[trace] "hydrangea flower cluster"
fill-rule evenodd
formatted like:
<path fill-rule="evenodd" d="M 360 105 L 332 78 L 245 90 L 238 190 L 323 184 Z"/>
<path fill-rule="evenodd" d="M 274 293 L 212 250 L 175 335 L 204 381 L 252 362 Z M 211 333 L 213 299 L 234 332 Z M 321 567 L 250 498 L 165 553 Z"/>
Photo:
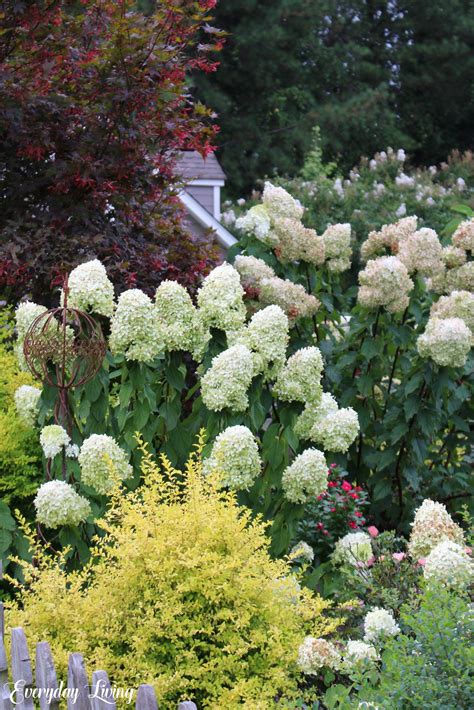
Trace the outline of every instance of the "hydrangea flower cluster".
<path fill-rule="evenodd" d="M 112 355 L 124 354 L 127 360 L 135 360 L 141 362 L 148 362 L 153 360 L 164 347 L 155 312 L 151 299 L 139 289 L 131 289 L 122 293 L 119 298 L 116 311 L 111 321 L 111 332 L 109 342 Z"/>
<path fill-rule="evenodd" d="M 431 306 L 430 316 L 438 319 L 453 318 L 459 318 L 463 320 L 466 325 L 474 335 L 474 294 L 467 291 L 453 291 L 450 295 L 440 297 L 438 301 Z"/>
<path fill-rule="evenodd" d="M 215 268 L 205 279 L 202 286 L 198 293 L 197 299 L 199 308 L 200 318 L 207 329 L 213 327 L 225 331 L 237 331 L 244 325 L 246 314 L 246 309 L 243 301 L 244 291 L 240 282 L 240 277 L 238 273 L 230 264 L 225 263 Z"/>
<path fill-rule="evenodd" d="M 259 295 L 259 299 L 262 305 L 274 304 L 280 306 L 289 318 L 290 323 L 294 323 L 297 319 L 302 318 L 310 317 L 316 313 L 319 308 L 320 304 L 317 298 L 312 295 L 307 293 L 303 286 L 299 284 L 294 284 L 291 280 L 286 280 L 276 277 L 262 279 L 260 283 Z"/>
<path fill-rule="evenodd" d="M 201 379 L 201 392 L 203 401 L 207 408 L 213 411 L 220 411 L 226 407 L 236 412 L 241 412 L 246 410 L 248 406 L 248 400 L 247 391 L 253 378 L 254 364 L 252 353 L 246 346 L 239 344 L 229 348 L 213 358 L 211 366 Z"/>
<path fill-rule="evenodd" d="M 83 496 L 79 495 L 71 485 L 63 481 L 55 480 L 51 480 L 41 485 L 37 492 L 34 502 L 38 521 L 42 524 L 49 528 L 57 528 L 64 525 L 77 526 L 86 519 L 91 512 L 90 504 Z"/>
<path fill-rule="evenodd" d="M 320 350 L 316 347 L 308 347 L 300 349 L 289 358 L 285 366 L 280 372 L 274 387 L 275 392 L 277 396 L 286 401 L 297 401 L 305 403 L 319 401 L 321 394 L 321 379 L 324 365 Z"/>
<path fill-rule="evenodd" d="M 293 546 L 289 553 L 290 559 L 300 559 L 310 563 L 314 560 L 314 550 L 309 544 L 304 541 L 300 541 L 295 545 Z"/>
<path fill-rule="evenodd" d="M 202 341 L 204 335 L 197 312 L 186 289 L 175 281 L 164 280 L 159 286 L 155 295 L 155 311 L 158 323 L 158 329 L 163 338 L 166 349 L 172 351 L 177 350 L 194 351 L 199 339 Z"/>
<path fill-rule="evenodd" d="M 261 472 L 261 461 L 257 443 L 252 433 L 247 427 L 238 425 L 229 427 L 219 434 L 214 443 L 209 457 L 204 461 L 203 470 L 206 475 L 215 472 L 219 473 L 221 485 L 236 490 L 249 490 Z"/>
<path fill-rule="evenodd" d="M 70 444 L 70 438 L 66 430 L 61 425 L 50 425 L 42 428 L 40 435 L 40 441 L 44 454 L 47 459 L 52 459 L 57 455 L 62 452 L 62 450 Z"/>
<path fill-rule="evenodd" d="M 261 204 L 252 207 L 245 215 L 238 218 L 236 222 L 236 227 L 245 233 L 249 234 L 253 234 L 261 241 L 269 246 L 273 246 L 277 244 L 278 239 L 271 231 L 271 221 L 270 216 L 265 206 Z"/>
<path fill-rule="evenodd" d="M 444 270 L 444 266 L 442 256 L 442 246 L 435 231 L 428 228 L 423 228 L 414 232 L 401 242 L 398 253 L 398 257 L 405 265 L 410 274 L 417 272 L 425 276 L 435 276 Z"/>
<path fill-rule="evenodd" d="M 355 410 L 351 408 L 342 408 L 329 413 L 325 416 L 320 417 L 310 430 L 308 438 L 312 441 L 321 445 L 325 450 L 345 453 L 358 435 L 359 431 L 359 423 L 358 416 Z"/>
<path fill-rule="evenodd" d="M 296 284 L 289 280 L 285 280 L 276 276 L 272 268 L 261 259 L 251 256 L 237 255 L 234 265 L 240 276 L 247 299 L 251 300 L 251 309 L 269 305 L 278 305 L 285 312 L 291 324 L 299 318 L 310 317 L 318 310 L 320 303 L 313 295 L 308 294 L 302 285 Z"/>
<path fill-rule="evenodd" d="M 100 494 L 106 495 L 113 489 L 115 480 L 123 481 L 131 477 L 133 473 L 132 467 L 128 462 L 128 457 L 126 453 L 117 443 L 114 438 L 104 434 L 103 435 L 93 434 L 83 441 L 78 457 L 78 461 L 81 468 L 81 479 L 84 484 L 93 488 Z"/>
<path fill-rule="evenodd" d="M 417 348 L 421 357 L 430 358 L 440 366 L 462 367 L 466 362 L 473 340 L 472 332 L 461 318 L 443 318 L 431 317 L 428 322 L 425 331 L 417 340 Z"/>
<path fill-rule="evenodd" d="M 337 273 L 345 271 L 349 269 L 351 264 L 351 225 L 347 223 L 330 225 L 321 236 L 324 246 L 325 256 L 329 270 Z"/>
<path fill-rule="evenodd" d="M 402 312 L 409 304 L 409 292 L 415 287 L 409 276 L 406 266 L 396 256 L 387 256 L 369 260 L 364 270 L 359 273 L 359 280 L 360 286 L 358 294 L 358 301 L 362 306 L 372 309 L 383 306 L 390 312 L 395 313 Z"/>
<path fill-rule="evenodd" d="M 416 510 L 413 523 L 408 546 L 408 550 L 412 558 L 416 560 L 424 557 L 429 554 L 434 547 L 444 540 L 448 540 L 462 546 L 464 542 L 464 534 L 460 526 L 456 524 L 444 505 L 426 498 L 420 507 Z"/>
<path fill-rule="evenodd" d="M 322 638 L 315 638 L 308 635 L 299 647 L 298 654 L 298 665 L 301 671 L 307 675 L 316 675 L 320 672 L 322 668 L 328 668 L 334 670 L 339 670 L 341 662 L 341 656 L 334 644 Z"/>
<path fill-rule="evenodd" d="M 266 181 L 262 197 L 262 204 L 251 208 L 245 215 L 236 221 L 236 227 L 248 234 L 252 234 L 266 245 L 274 249 L 275 254 L 282 263 L 290 263 L 296 261 L 303 261 L 318 266 L 327 261 L 328 269 L 339 272 L 349 269 L 351 256 L 350 241 L 351 230 L 349 224 L 339 224 L 328 227 L 323 235 L 319 236 L 316 231 L 305 227 L 301 221 L 304 209 L 300 203 L 281 187 L 275 186 Z"/>
<path fill-rule="evenodd" d="M 384 225 L 380 231 L 374 231 L 370 232 L 368 237 L 361 247 L 361 257 L 365 262 L 374 257 L 399 253 L 398 252 L 400 245 L 412 234 L 417 230 L 417 218 L 413 216 L 405 217 L 393 224 Z"/>
<path fill-rule="evenodd" d="M 312 431 L 315 427 L 317 429 L 325 417 L 329 416 L 338 411 L 338 405 L 335 399 L 330 393 L 320 392 L 318 397 L 311 401 L 306 403 L 304 408 L 297 420 L 294 428 L 295 432 L 300 439 L 306 439 L 311 440 Z"/>
<path fill-rule="evenodd" d="M 474 217 L 459 224 L 452 237 L 452 243 L 457 247 L 474 255 Z"/>
<path fill-rule="evenodd" d="M 29 329 L 35 320 L 41 315 L 47 311 L 46 307 L 30 301 L 19 303 L 15 311 L 15 320 L 17 339 L 15 347 L 15 351 L 20 368 L 24 371 L 28 370 L 23 351 L 24 340 Z"/>
<path fill-rule="evenodd" d="M 342 666 L 343 670 L 349 673 L 365 665 L 376 663 L 380 658 L 378 652 L 374 646 L 363 641 L 353 640 L 348 640 L 345 651 L 343 655 L 343 661 Z"/>
<path fill-rule="evenodd" d="M 301 221 L 291 218 L 278 218 L 274 224 L 274 233 L 278 239 L 278 243 L 275 249 L 275 253 L 280 262 L 286 264 L 297 260 L 301 260 L 316 265 L 321 265 L 325 259 L 325 244 L 321 237 L 318 236 L 315 230 L 307 228 L 303 225 Z"/>
<path fill-rule="evenodd" d="M 367 613 L 364 620 L 364 641 L 376 643 L 381 642 L 388 637 L 395 636 L 400 632 L 400 628 L 391 612 L 382 608 L 376 607 Z"/>
<path fill-rule="evenodd" d="M 276 376 L 285 363 L 287 346 L 289 341 L 289 325 L 287 317 L 279 306 L 271 305 L 262 310 L 256 312 L 252 317 L 246 328 L 238 332 L 235 337 L 236 342 L 245 345 L 254 355 L 254 374 L 261 373 L 267 378 Z"/>
<path fill-rule="evenodd" d="M 28 385 L 22 385 L 15 390 L 14 398 L 16 410 L 19 417 L 27 426 L 31 427 L 35 425 L 39 411 L 39 402 L 41 395 L 41 390 L 36 387 Z"/>
<path fill-rule="evenodd" d="M 241 282 L 245 290 L 255 288 L 259 286 L 262 279 L 269 278 L 273 278 L 275 274 L 274 270 L 261 259 L 251 256 L 237 255 L 235 259 L 234 266 L 240 276 Z"/>
<path fill-rule="evenodd" d="M 108 317 L 112 316 L 114 309 L 114 288 L 112 282 L 108 279 L 105 267 L 99 260 L 95 259 L 80 265 L 71 271 L 68 281 L 68 306 L 74 308 L 84 311 L 91 312 Z M 61 303 L 65 302 L 63 292 L 61 295 Z"/>
<path fill-rule="evenodd" d="M 373 554 L 370 534 L 363 532 L 355 532 L 353 533 L 347 533 L 344 537 L 337 541 L 334 556 L 335 560 L 341 563 L 347 563 L 357 567 L 360 563 L 365 564 L 372 558 Z"/>
<path fill-rule="evenodd" d="M 462 249 L 453 245 L 448 245 L 442 249 L 442 258 L 443 262 L 448 269 L 455 268 L 461 266 L 466 263 L 467 257 L 466 252 Z"/>
<path fill-rule="evenodd" d="M 444 585 L 454 588 L 458 588 L 466 586 L 470 584 L 474 578 L 474 568 L 472 560 L 467 553 L 464 547 L 450 540 L 442 540 L 430 553 L 427 557 L 423 569 L 423 573 L 426 580 L 431 583 Z"/>
<path fill-rule="evenodd" d="M 327 488 L 327 464 L 323 453 L 317 449 L 311 448 L 306 450 L 296 457 L 290 466 L 285 469 L 282 476 L 282 486 L 284 494 L 287 500 L 294 503 L 305 503 L 308 499 L 322 494 Z"/>
<path fill-rule="evenodd" d="M 282 218 L 286 217 L 296 220 L 300 220 L 304 212 L 304 208 L 299 201 L 294 199 L 284 188 L 275 186 L 270 182 L 266 180 L 262 197 L 262 202 L 268 212 L 274 219 L 279 217 Z"/>
<path fill-rule="evenodd" d="M 444 284 L 444 291 L 449 293 L 454 290 L 466 290 L 474 293 L 474 261 L 470 261 L 456 268 L 451 269 L 447 271 Z"/>

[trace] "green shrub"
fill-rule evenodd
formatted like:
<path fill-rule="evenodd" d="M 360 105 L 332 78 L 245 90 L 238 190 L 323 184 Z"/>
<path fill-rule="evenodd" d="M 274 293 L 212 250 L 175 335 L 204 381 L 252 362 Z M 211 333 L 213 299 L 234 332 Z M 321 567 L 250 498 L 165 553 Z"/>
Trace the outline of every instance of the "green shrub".
<path fill-rule="evenodd" d="M 360 701 L 372 702 L 385 710 L 420 710 L 439 710 L 458 710 L 474 706 L 473 674 L 474 658 L 472 639 L 474 629 L 472 608 L 467 600 L 456 596 L 442 589 L 425 592 L 420 608 L 414 611 L 406 607 L 401 617 L 404 633 L 389 642 L 383 656 L 383 663 L 379 686 L 374 690 L 363 689 L 360 693 Z"/>
<path fill-rule="evenodd" d="M 191 457 L 184 473 L 178 472 L 162 457 L 163 474 L 143 450 L 142 470 L 146 484 L 134 492 L 116 496 L 108 513 L 99 525 L 106 531 L 93 555 L 96 563 L 73 575 L 65 572 L 60 559 L 51 560 L 39 548 L 35 553 L 35 567 L 25 565 L 28 586 L 21 588 L 16 603 L 8 610 L 8 626 L 23 626 L 30 641 L 49 640 L 61 675 L 65 673 L 68 651 L 81 651 L 92 666 L 107 668 L 113 681 L 128 688 L 144 682 L 154 683 L 161 708 L 174 708 L 179 700 L 191 698 L 201 707 L 269 709 L 277 695 L 291 698 L 297 695 L 299 674 L 296 662 L 298 648 L 307 632 L 319 637 L 334 630 L 338 622 L 322 616 L 329 604 L 298 585 L 286 560 L 271 560 L 264 524 L 238 505 L 234 494 L 221 492 L 212 477 L 202 478 L 199 452 Z"/>

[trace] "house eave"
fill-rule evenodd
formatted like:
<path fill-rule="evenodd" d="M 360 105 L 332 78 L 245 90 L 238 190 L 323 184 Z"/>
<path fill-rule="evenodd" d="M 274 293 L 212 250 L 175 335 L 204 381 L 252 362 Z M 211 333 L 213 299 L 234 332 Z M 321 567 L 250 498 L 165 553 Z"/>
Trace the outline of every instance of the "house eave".
<path fill-rule="evenodd" d="M 219 244 L 227 250 L 238 241 L 215 217 L 190 195 L 185 191 L 180 191 L 179 196 L 182 203 L 186 208 L 190 215 L 204 228 L 213 230 L 216 234 L 216 238 Z"/>

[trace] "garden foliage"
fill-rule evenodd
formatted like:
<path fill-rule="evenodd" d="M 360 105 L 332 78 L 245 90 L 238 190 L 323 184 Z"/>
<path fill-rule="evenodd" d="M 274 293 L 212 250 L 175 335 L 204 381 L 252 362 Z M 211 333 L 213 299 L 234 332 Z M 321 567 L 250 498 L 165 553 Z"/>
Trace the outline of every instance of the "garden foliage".
<path fill-rule="evenodd" d="M 222 39 L 220 32 L 209 24 L 209 12 L 215 2 L 193 0 L 177 3 L 167 0 L 156 4 L 151 14 L 140 13 L 134 0 L 103 2 L 19 2 L 11 0 L 2 4 L 0 36 L 0 294 L 14 300 L 28 292 L 44 298 L 67 270 L 82 260 L 86 254 L 103 258 L 122 290 L 140 280 L 143 287 L 152 288 L 166 276 L 176 278 L 182 269 L 190 286 L 198 280 L 212 254 L 200 254 L 181 226 L 176 189 L 180 184 L 174 168 L 178 150 L 194 149 L 206 154 L 216 130 L 205 107 L 191 99 L 187 89 L 187 74 L 196 71 L 213 71 Z"/>
<path fill-rule="evenodd" d="M 193 699 L 200 707 L 251 707 L 266 710 L 277 697 L 294 698 L 298 685 L 297 649 L 307 632 L 322 636 L 334 631 L 338 622 L 324 614 L 330 605 L 300 586 L 287 561 L 270 559 L 266 526 L 238 504 L 234 492 L 223 492 L 215 476 L 203 477 L 201 462 L 202 440 L 181 473 L 162 455 L 160 468 L 141 445 L 143 485 L 134 492 L 123 494 L 116 490 L 106 516 L 98 523 L 103 535 L 93 548 L 94 562 L 78 573 L 66 574 L 61 556 L 52 559 L 40 544 L 36 549 L 34 566 L 24 565 L 27 583 L 8 612 L 8 625 L 22 625 L 30 641 L 49 640 L 61 678 L 66 673 L 68 652 L 72 649 L 82 652 L 90 665 L 106 668 L 118 687 L 135 687 L 144 682 L 154 683 L 160 707 L 173 708 L 181 700 Z"/>

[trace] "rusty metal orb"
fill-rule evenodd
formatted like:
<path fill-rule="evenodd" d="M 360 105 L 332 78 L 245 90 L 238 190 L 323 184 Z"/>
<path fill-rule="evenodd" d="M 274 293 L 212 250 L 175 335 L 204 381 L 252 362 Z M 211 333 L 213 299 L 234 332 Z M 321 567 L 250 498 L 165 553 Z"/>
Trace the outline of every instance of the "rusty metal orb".
<path fill-rule="evenodd" d="M 100 369 L 106 354 L 106 344 L 99 324 L 85 312 L 64 305 L 44 312 L 34 320 L 27 332 L 23 346 L 24 356 L 29 369 L 34 376 L 51 386 L 66 391 L 84 384 L 93 378 Z"/>

